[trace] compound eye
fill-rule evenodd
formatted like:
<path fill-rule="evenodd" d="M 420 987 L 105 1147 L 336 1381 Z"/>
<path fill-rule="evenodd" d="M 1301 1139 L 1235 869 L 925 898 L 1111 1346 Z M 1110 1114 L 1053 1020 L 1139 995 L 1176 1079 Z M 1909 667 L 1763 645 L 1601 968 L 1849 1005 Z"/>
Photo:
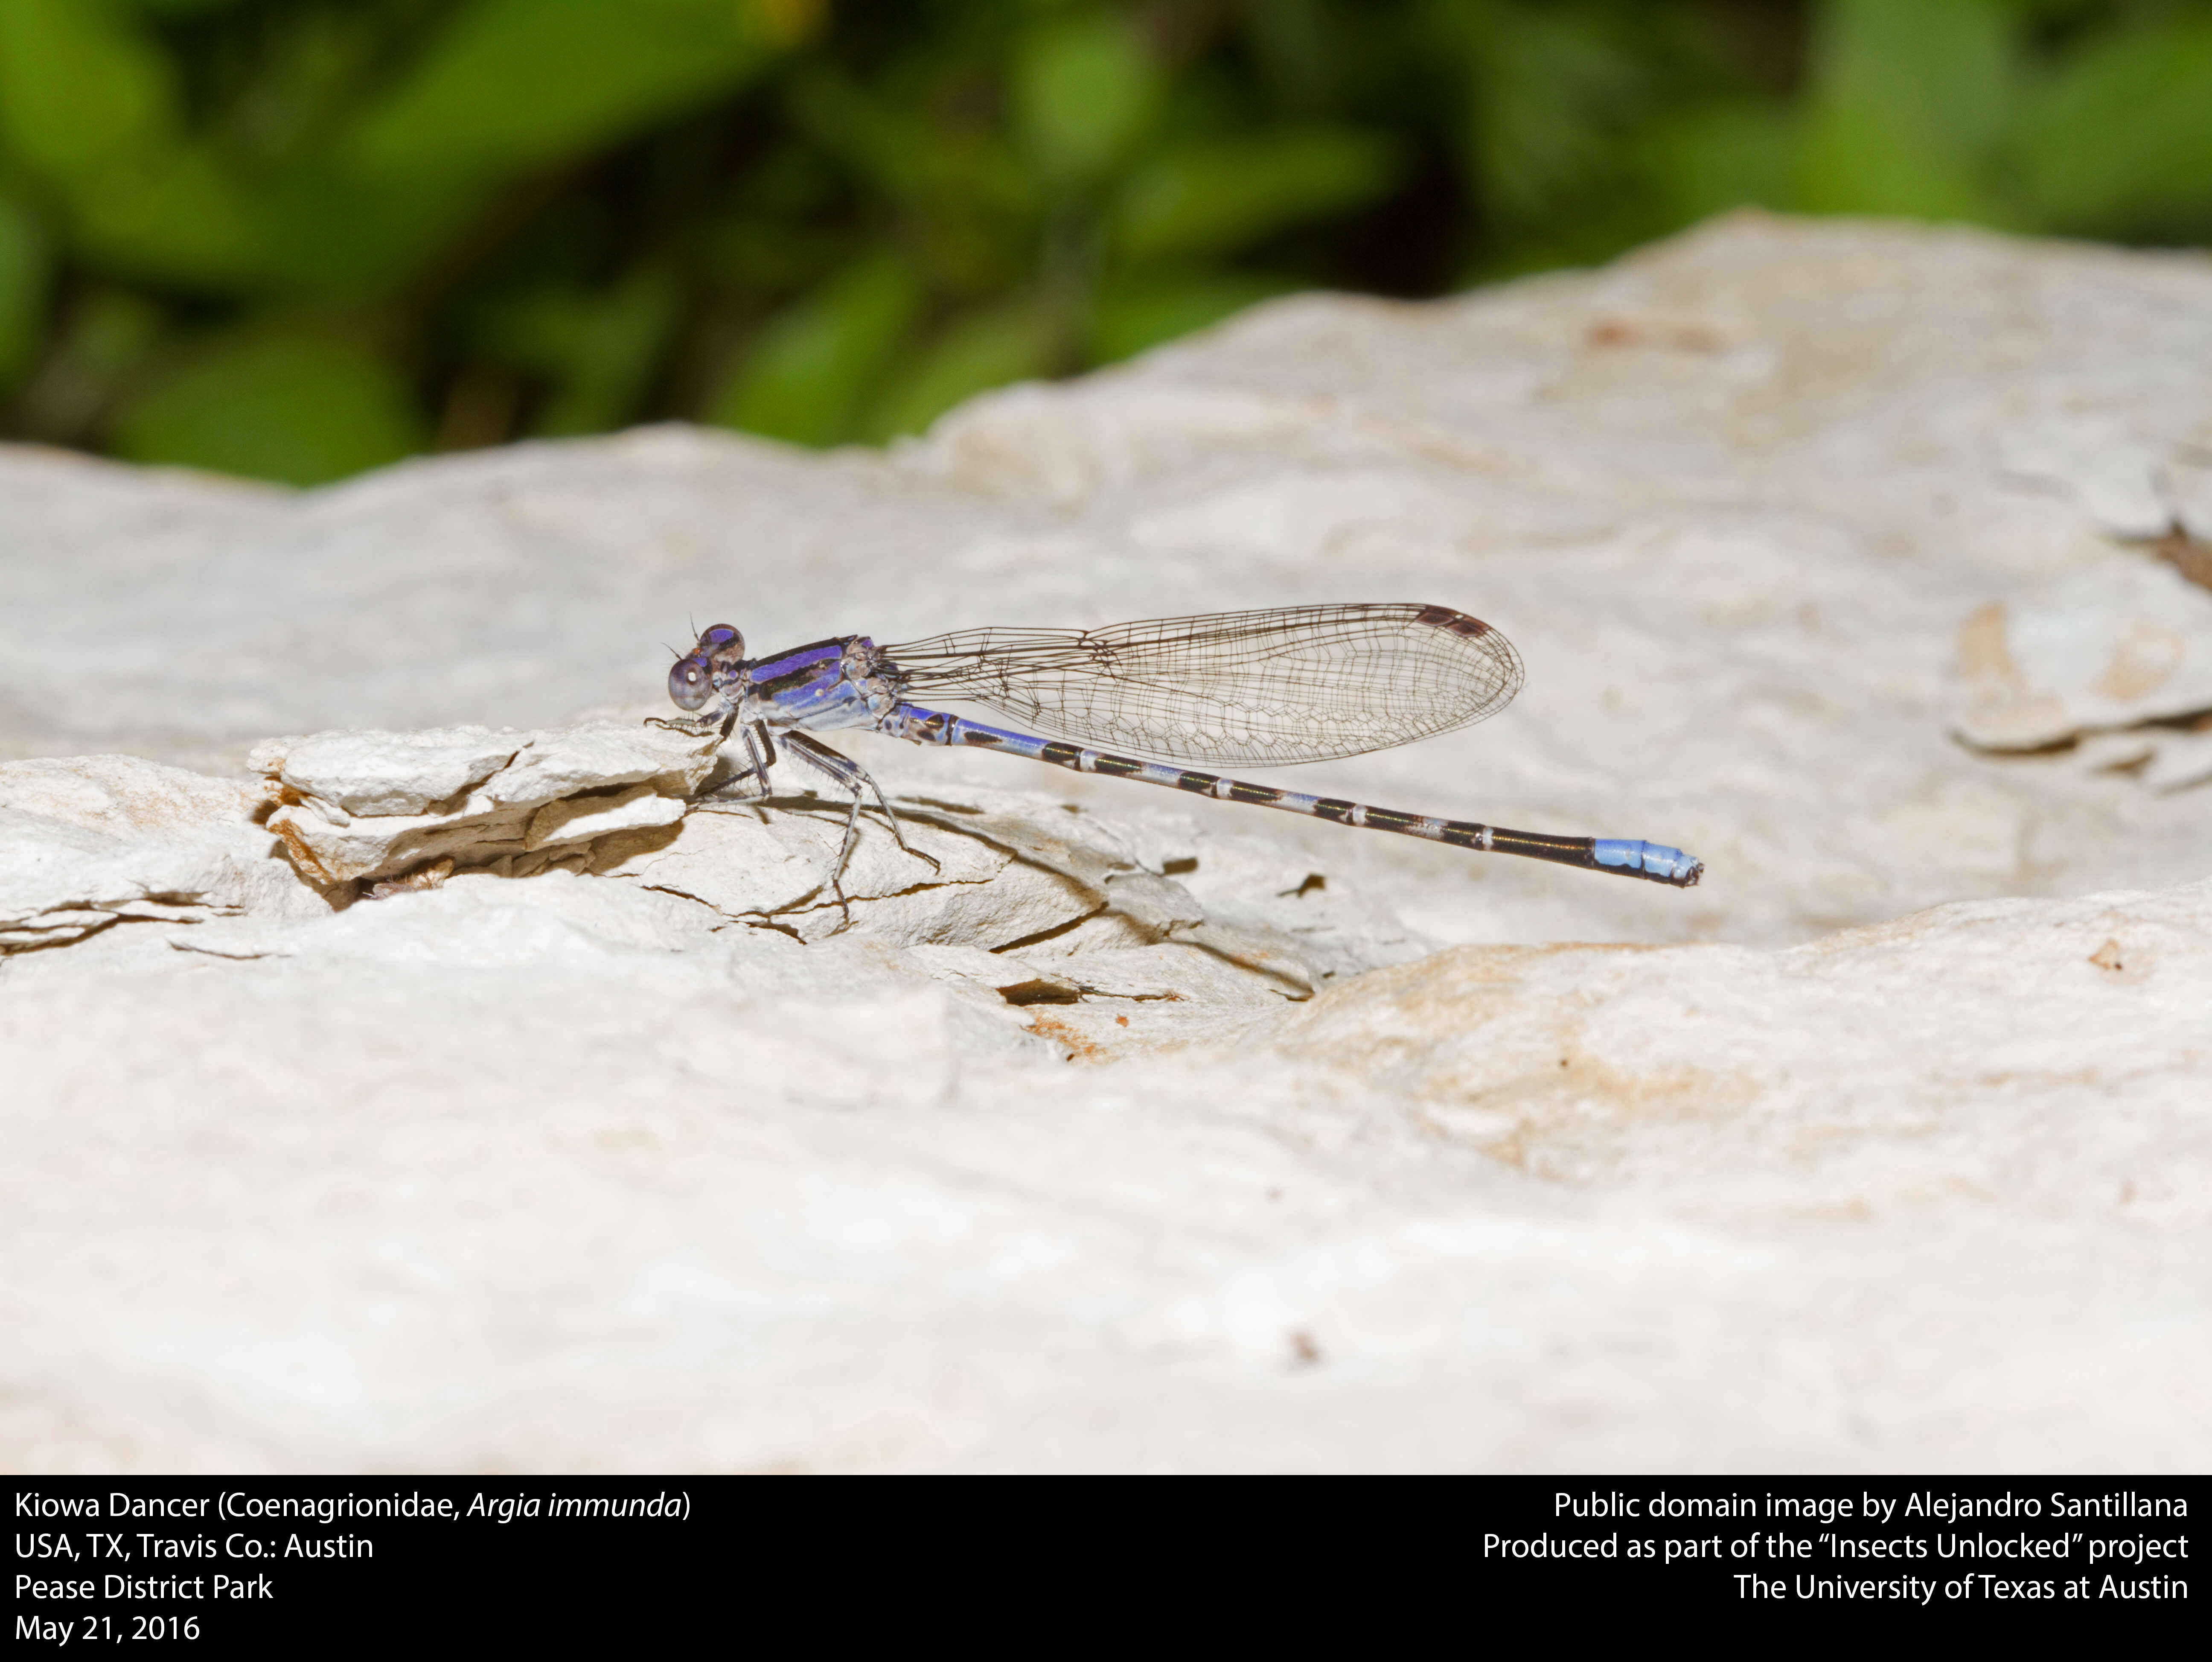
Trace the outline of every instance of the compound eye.
<path fill-rule="evenodd" d="M 738 631 L 732 626 L 725 624 L 712 625 L 700 636 L 698 645 L 702 648 L 713 648 L 734 646 L 742 653 L 742 638 Z"/>
<path fill-rule="evenodd" d="M 668 678 L 669 694 L 673 703 L 686 711 L 696 710 L 706 702 L 712 691 L 712 683 L 706 664 L 696 654 L 680 660 L 672 667 Z"/>

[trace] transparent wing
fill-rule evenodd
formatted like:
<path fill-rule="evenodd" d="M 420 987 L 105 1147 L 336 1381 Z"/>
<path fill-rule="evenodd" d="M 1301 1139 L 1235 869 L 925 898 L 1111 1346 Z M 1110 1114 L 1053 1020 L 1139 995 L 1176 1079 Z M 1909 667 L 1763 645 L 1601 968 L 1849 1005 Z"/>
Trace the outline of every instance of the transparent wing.
<path fill-rule="evenodd" d="M 884 648 L 912 697 L 977 703 L 1042 735 L 1157 759 L 1215 764 L 1289 764 L 1352 756 L 1425 739 L 1474 723 L 1504 708 L 1522 685 L 1522 665 L 1506 637 L 1480 621 L 1443 606 L 1384 604 L 1291 607 L 1131 623 L 1088 631 L 977 628 Z"/>

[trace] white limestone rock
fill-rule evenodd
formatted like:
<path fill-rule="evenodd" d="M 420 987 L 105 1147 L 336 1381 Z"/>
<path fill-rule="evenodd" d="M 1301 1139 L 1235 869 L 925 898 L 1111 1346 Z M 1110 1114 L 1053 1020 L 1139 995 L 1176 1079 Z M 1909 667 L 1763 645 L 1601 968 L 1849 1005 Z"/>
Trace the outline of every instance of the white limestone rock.
<path fill-rule="evenodd" d="M 1739 216 L 1616 264 L 1420 306 L 1306 295 L 1079 382 L 991 394 L 892 454 L 817 454 L 681 429 L 424 460 L 307 494 L 0 448 L 0 1455 L 13 1470 L 2200 1469 L 2210 1458 L 2207 785 L 2201 544 L 2212 417 L 2212 261 L 1905 227 Z M 911 852 L 867 809 L 838 897 L 827 886 L 849 805 L 784 765 L 766 802 L 737 800 L 710 743 L 645 728 L 685 618 L 729 618 L 762 649 L 857 629 L 888 643 L 944 630 L 1367 597 L 1447 601 L 1504 628 L 1531 670 L 1517 706 L 1478 731 L 1285 777 L 1285 784 L 1522 827 L 1657 837 L 1708 861 L 1692 892 L 1458 851 L 986 755 L 831 734 L 884 785 Z M 161 631 L 160 703 L 83 697 L 121 594 Z"/>
<path fill-rule="evenodd" d="M 2160 734 L 2142 774 L 2142 782 L 2157 792 L 2177 792 L 2212 782 L 2212 730 Z"/>
<path fill-rule="evenodd" d="M 334 732 L 263 743 L 248 759 L 265 776 L 265 798 L 276 806 L 265 822 L 308 880 L 325 886 L 399 875 L 443 861 L 471 867 L 502 862 L 505 875 L 548 864 L 547 849 L 577 852 L 615 833 L 673 825 L 714 764 L 717 741 L 659 729 L 602 721 L 527 734 L 463 728 L 418 733 Z"/>
<path fill-rule="evenodd" d="M 872 812 L 860 825 L 839 884 L 831 884 L 850 809 L 808 799 L 750 800 L 742 793 L 692 799 L 717 768 L 714 741 L 603 721 L 532 734 L 459 728 L 422 733 L 340 732 L 264 742 L 252 754 L 265 777 L 266 825 L 306 880 L 347 901 L 357 891 L 375 900 L 476 874 L 523 880 L 549 870 L 585 874 L 694 903 L 728 925 L 776 928 L 812 943 L 849 931 L 896 946 L 994 953 L 1033 943 L 1043 959 L 1083 953 L 1091 974 L 1080 983 L 1014 958 L 972 981 L 1000 990 L 1030 986 L 1179 1001 L 1183 983 L 1240 1004 L 1270 986 L 1275 996 L 1307 995 L 1318 978 L 1291 938 L 1249 916 L 1215 919 L 1181 886 L 1142 866 L 1137 848 L 1155 840 L 1089 814 L 1057 815 L 1049 798 L 953 789 L 901 807 L 904 848 Z M 294 932 L 251 925 L 173 945 L 230 959 L 293 955 L 302 948 Z M 1173 940 L 1184 948 L 1133 969 L 1121 953 L 1146 951 Z"/>
<path fill-rule="evenodd" d="M 192 923 L 258 907 L 281 912 L 295 901 L 296 882 L 281 864 L 272 867 L 273 840 L 252 824 L 253 794 L 247 787 L 128 757 L 108 756 L 0 763 L 0 952 L 64 944 L 128 920 Z"/>
<path fill-rule="evenodd" d="M 1650 1183 L 1701 1172 L 1718 1205 L 1832 1189 L 1836 1204 L 1912 1207 L 1947 1184 L 2037 1206 L 2098 1209 L 2130 1184 L 2130 1208 L 2195 1228 L 2212 1224 L 2212 1139 L 2207 1139 L 2206 1041 L 2212 1037 L 2212 881 L 2166 892 L 1961 904 L 1775 953 L 1735 947 L 1464 947 L 1354 980 L 1273 1021 L 1267 1038 L 1304 1068 L 1334 1071 L 1381 1097 L 1419 1103 L 1443 1132 L 1559 1180 L 1587 1184 L 1613 1171 Z"/>
<path fill-rule="evenodd" d="M 2177 531 L 2192 539 L 2202 548 L 2212 551 L 2212 433 L 2206 433 L 2199 443 L 2177 451 L 2168 459 L 2162 474 L 2171 512 L 2168 524 L 2159 529 L 2169 535 Z"/>
<path fill-rule="evenodd" d="M 2202 1269 L 2208 1239 L 2202 1015 L 2212 969 L 2212 892 L 1970 904 L 1798 949 L 1462 948 L 1150 1045 L 1116 1038 L 1169 1002 L 1005 1003 L 958 988 L 970 948 L 902 949 L 848 934 L 811 947 L 635 886 L 556 872 L 521 882 L 463 872 L 447 885 L 296 926 L 281 963 L 147 953 L 113 935 L 9 965 L 0 1202 L 18 1221 L 0 1306 L 11 1336 L 0 1434 L 18 1467 L 388 1466 L 1261 1469 L 1833 1464 L 1869 1470 L 2197 1464 L 2209 1410 Z M 130 1103 L 137 1135 L 51 1103 Z"/>
<path fill-rule="evenodd" d="M 416 816 L 428 813 L 437 804 L 458 798 L 510 764 L 530 740 L 530 734 L 512 731 L 465 727 L 415 733 L 337 732 L 265 741 L 249 753 L 246 765 L 299 797 L 318 799 L 326 814 L 335 808 L 349 816 Z"/>
<path fill-rule="evenodd" d="M 916 854 L 903 852 L 872 815 L 860 834 L 842 882 L 855 928 L 902 944 L 974 945 L 985 950 L 1068 923 L 1100 909 L 1103 898 L 1095 890 L 1045 868 L 1015 861 L 1004 851 L 916 819 L 907 820 L 905 837 Z M 615 840 L 592 867 L 601 875 L 692 898 L 734 922 L 776 924 L 812 941 L 848 927 L 828 880 L 843 837 L 847 812 L 842 805 L 808 807 L 787 803 L 768 807 L 717 804 L 694 812 L 676 837 L 644 836 Z"/>
<path fill-rule="evenodd" d="M 927 973 L 993 989 L 1013 1004 L 1099 999 L 1190 1000 L 1212 1012 L 1310 994 L 1320 979 L 1298 940 L 1239 916 L 1215 916 L 1180 885 L 1138 863 L 1145 837 L 1094 814 L 1059 813 L 1048 798 L 955 790 L 935 792 L 927 806 L 894 798 L 912 854 L 899 849 L 873 814 L 865 819 L 843 877 L 842 906 L 826 882 L 843 835 L 844 811 L 782 802 L 697 808 L 674 835 L 611 838 L 588 868 L 597 874 L 700 902 L 733 923 L 781 928 L 811 943 L 848 932 L 915 952 Z M 1369 966 L 1352 943 L 1340 942 L 1334 962 Z"/>
<path fill-rule="evenodd" d="M 1957 670 L 1964 697 L 1955 728 L 1967 742 L 1990 751 L 2031 751 L 2096 733 L 2212 712 L 2212 594 L 2191 582 L 2170 565 L 2145 556 L 2122 555 L 2045 584 L 2011 601 L 1992 601 L 1962 624 L 1957 636 Z"/>

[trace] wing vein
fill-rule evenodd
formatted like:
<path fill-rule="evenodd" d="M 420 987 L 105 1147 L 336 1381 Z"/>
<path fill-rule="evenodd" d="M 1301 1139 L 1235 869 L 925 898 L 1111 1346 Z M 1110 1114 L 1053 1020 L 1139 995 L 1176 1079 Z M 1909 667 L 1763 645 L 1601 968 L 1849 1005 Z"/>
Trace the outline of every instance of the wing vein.
<path fill-rule="evenodd" d="M 1048 736 L 1164 760 L 1219 764 L 1287 764 L 1347 757 L 1429 738 L 1480 721 L 1508 704 L 1524 679 L 1520 659 L 1502 633 L 1449 608 L 1411 603 L 1290 607 L 1136 622 L 1091 630 L 984 628 L 960 630 L 884 649 L 909 694 L 977 703 Z"/>

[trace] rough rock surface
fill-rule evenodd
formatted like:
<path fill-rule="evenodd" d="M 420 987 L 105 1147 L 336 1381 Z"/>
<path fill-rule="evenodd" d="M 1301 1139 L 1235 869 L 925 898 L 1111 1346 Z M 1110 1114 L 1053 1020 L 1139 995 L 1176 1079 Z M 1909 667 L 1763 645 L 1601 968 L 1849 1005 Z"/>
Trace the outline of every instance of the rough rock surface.
<path fill-rule="evenodd" d="M 1741 216 L 1619 264 L 1427 306 L 1293 299 L 1109 374 L 986 397 L 893 454 L 817 455 L 675 429 L 419 463 L 305 496 L 27 451 L 1 454 L 0 789 L 1 1457 L 15 1468 L 2202 1468 L 2212 1446 L 2212 262 L 1923 229 Z M 780 771 L 763 804 L 701 742 L 642 726 L 685 619 L 737 623 L 759 650 L 859 629 L 888 642 L 973 623 L 1047 624 L 1341 598 L 1440 600 L 1503 627 L 1530 666 L 1520 703 L 1480 730 L 1283 781 L 1495 823 L 1674 842 L 1709 864 L 1691 892 L 1454 851 L 1006 760 L 843 735 L 899 806 L 911 855 L 866 814 L 839 897 L 824 883 L 848 809 Z"/>
<path fill-rule="evenodd" d="M 579 860 L 599 839 L 616 833 L 674 826 L 714 767 L 716 743 L 630 724 L 602 721 L 551 733 L 527 734 L 468 728 L 421 733 L 338 732 L 271 741 L 255 748 L 247 764 L 264 777 L 264 794 L 273 807 L 265 821 L 301 874 L 319 886 L 401 876 L 434 865 L 487 867 L 509 877 L 526 877 L 556 861 Z"/>

